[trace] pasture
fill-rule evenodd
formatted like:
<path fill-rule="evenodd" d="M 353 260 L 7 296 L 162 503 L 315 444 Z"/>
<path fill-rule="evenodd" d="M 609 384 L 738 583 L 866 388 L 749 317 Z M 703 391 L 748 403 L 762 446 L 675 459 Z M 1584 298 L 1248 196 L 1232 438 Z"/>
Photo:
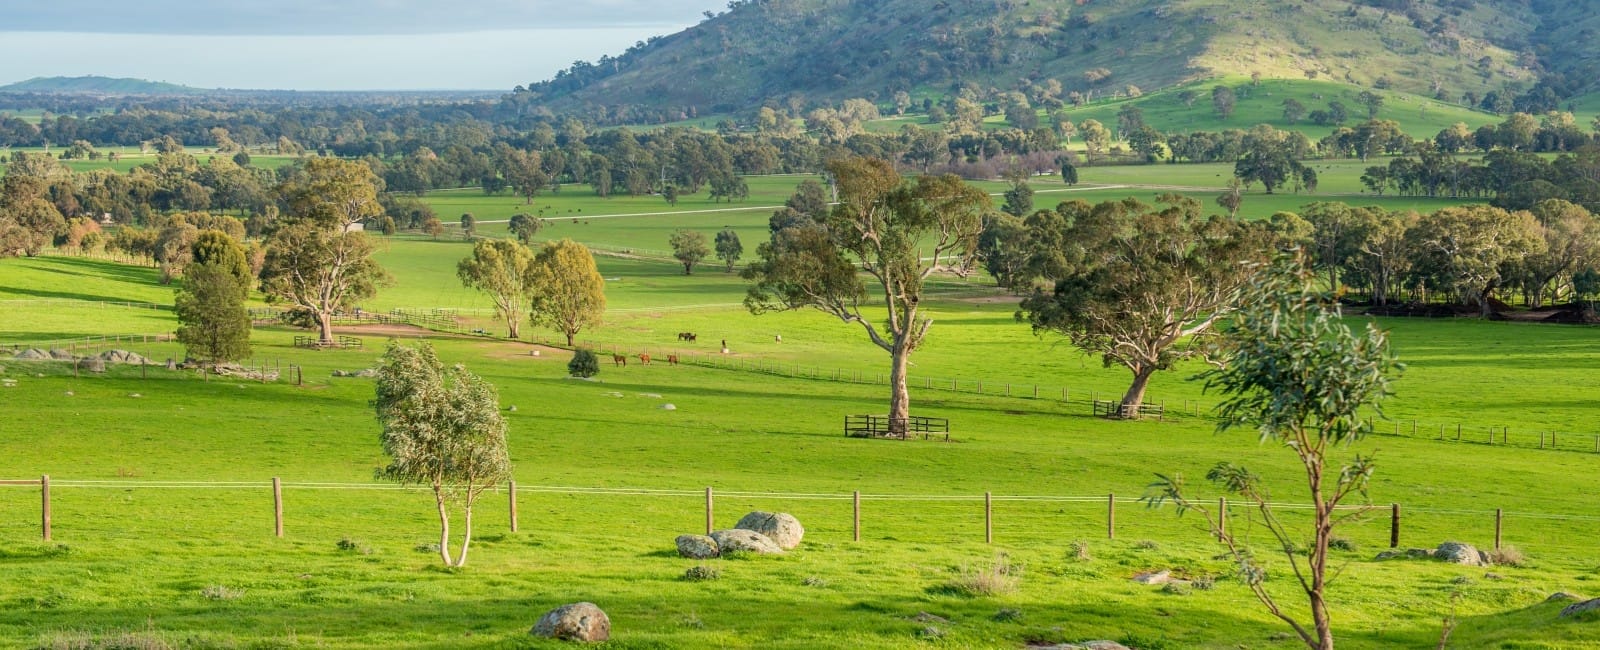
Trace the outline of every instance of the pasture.
<path fill-rule="evenodd" d="M 544 609 L 590 599 L 612 614 L 615 647 L 998 647 L 1110 637 L 1141 648 L 1294 648 L 1252 598 L 1195 520 L 1134 502 L 1159 470 L 1199 477 L 1218 460 L 1241 460 L 1267 475 L 1280 501 L 1303 501 L 1289 455 L 1243 431 L 1215 434 L 1192 364 L 1157 375 L 1149 396 L 1173 411 L 1164 421 L 1112 422 L 1090 417 L 1087 396 L 1120 395 L 1128 375 L 1014 322 L 1014 304 L 982 280 L 938 279 L 928 307 L 936 323 L 912 370 L 913 413 L 952 419 L 955 442 L 857 440 L 839 435 L 843 415 L 882 411 L 887 357 L 855 327 L 809 312 L 752 316 L 742 310 L 743 283 L 710 263 L 691 276 L 652 255 L 600 256 L 611 309 L 605 327 L 579 336 L 599 348 L 658 354 L 654 365 L 603 366 L 599 383 L 564 380 L 566 353 L 521 342 L 427 333 L 447 362 L 462 362 L 498 386 L 510 425 L 522 528 L 510 533 L 504 492 L 484 498 L 469 567 L 443 572 L 424 546 L 437 537 L 426 492 L 374 485 L 371 472 L 383 463 L 370 407 L 372 380 L 329 376 L 371 366 L 389 333 L 354 330 L 366 349 L 313 352 L 291 347 L 294 329 L 259 327 L 253 363 L 301 367 L 306 385 L 225 380 L 152 367 L 76 377 L 64 365 L 6 362 L 3 479 L 53 475 L 54 542 L 38 542 L 38 488 L 0 487 L 1 646 L 60 647 L 152 638 L 183 647 L 556 647 L 525 636 Z M 1452 647 L 1581 647 L 1600 641 L 1591 619 L 1559 619 L 1552 591 L 1583 593 L 1599 575 L 1587 544 L 1597 528 L 1585 493 L 1599 456 L 1584 448 L 1600 409 L 1584 387 L 1600 361 L 1600 330 L 1512 323 L 1382 319 L 1408 369 L 1377 431 L 1402 423 L 1510 426 L 1511 445 L 1374 434 L 1341 454 L 1378 454 L 1372 502 L 1384 508 L 1351 527 L 1332 598 L 1343 647 L 1432 647 L 1446 615 L 1457 618 Z M 0 260 L 0 345 L 84 335 L 155 333 L 174 328 L 170 311 L 99 305 L 100 301 L 172 302 L 156 271 L 79 257 Z M 718 581 L 686 582 L 671 537 L 704 530 L 704 488 L 713 487 L 719 528 L 752 509 L 792 511 L 809 529 L 805 545 L 786 557 L 717 560 Z M 396 280 L 365 307 L 468 309 L 469 326 L 504 332 L 453 273 L 468 243 L 408 236 L 386 238 L 379 258 Z M 734 225 L 752 255 L 770 208 L 734 212 L 555 220 L 540 234 L 613 247 L 665 248 L 665 233 L 687 224 Z M 1492 546 L 1495 508 L 1504 509 L 1505 541 L 1528 553 L 1526 566 L 1474 569 L 1422 561 L 1372 561 L 1388 544 L 1387 503 L 1403 503 L 1402 549 L 1456 539 Z M 956 583 L 999 562 L 1019 576 L 1014 592 L 972 596 Z M 519 199 L 432 192 L 441 209 L 511 215 Z M 1214 590 L 1169 592 L 1128 580 L 1151 568 L 1217 580 Z M 538 200 L 593 216 L 609 204 L 572 191 Z M 286 538 L 273 538 L 270 477 L 285 481 Z M 1560 451 L 1534 449 L 1531 434 L 1551 429 L 1569 438 Z M 862 541 L 852 541 L 851 492 L 862 492 Z M 995 494 L 992 544 L 984 543 L 984 492 Z M 788 188 L 764 186 L 748 203 L 776 205 Z M 160 361 L 181 352 L 172 344 L 133 346 Z M 1116 493 L 1116 539 L 1107 539 L 1107 494 Z M 1264 543 L 1241 508 L 1231 523 Z M 1279 574 L 1271 589 L 1287 599 L 1291 581 Z M 670 350 L 690 363 L 672 367 L 659 361 Z M 613 211 L 659 212 L 642 201 Z M 676 341 L 680 331 L 698 332 L 697 344 Z"/>
<path fill-rule="evenodd" d="M 365 339 L 365 350 L 316 352 L 294 347 L 291 327 L 258 327 L 252 365 L 299 369 L 305 386 L 212 378 L 150 366 L 75 376 L 67 365 L 3 361 L 0 480 L 53 476 L 53 542 L 38 541 L 38 487 L 0 487 L 0 646 L 53 648 L 165 643 L 182 647 L 558 647 L 525 635 L 540 612 L 575 599 L 597 601 L 614 619 L 614 647 L 984 647 L 1114 638 L 1139 648 L 1295 647 L 1253 599 L 1195 519 L 1136 502 L 1158 470 L 1197 477 L 1225 458 L 1266 473 L 1280 502 L 1305 500 L 1289 455 L 1243 431 L 1215 432 L 1192 364 L 1156 375 L 1148 397 L 1171 410 L 1163 420 L 1122 423 L 1091 417 L 1088 399 L 1120 396 L 1129 376 L 1015 321 L 1015 303 L 984 279 L 934 279 L 925 304 L 936 322 L 912 369 L 912 412 L 951 420 L 954 442 L 845 439 L 842 416 L 883 411 L 887 358 L 855 327 L 812 312 L 751 316 L 740 306 L 745 284 L 711 260 L 686 276 L 664 250 L 670 231 L 735 229 L 751 259 L 772 213 L 801 178 L 749 178 L 751 198 L 732 205 L 689 196 L 672 208 L 657 196 L 599 199 L 580 186 L 533 200 L 464 190 L 426 195 L 447 225 L 472 210 L 484 235 L 503 235 L 510 214 L 543 211 L 542 240 L 566 236 L 597 248 L 609 306 L 605 327 L 579 335 L 582 343 L 633 357 L 626 369 L 603 363 L 599 384 L 565 379 L 566 352 L 524 341 L 413 330 L 342 330 Z M 1345 530 L 1333 611 L 1344 648 L 1433 647 L 1446 616 L 1454 616 L 1453 647 L 1583 647 L 1600 642 L 1593 620 L 1559 618 L 1550 591 L 1585 592 L 1600 570 L 1586 555 L 1597 527 L 1586 498 L 1600 407 L 1585 388 L 1600 363 L 1600 329 L 1469 320 L 1379 319 L 1408 368 L 1373 435 L 1344 451 L 1379 455 L 1371 499 L 1379 509 Z M 330 376 L 371 366 L 390 335 L 431 339 L 446 362 L 465 363 L 501 390 L 518 484 L 519 532 L 510 532 L 505 492 L 485 496 L 468 568 L 446 573 L 425 546 L 438 538 L 428 493 L 373 483 L 381 458 L 369 379 Z M 151 335 L 176 328 L 171 311 L 108 303 L 172 304 L 154 269 L 65 256 L 0 260 L 0 345 L 99 335 Z M 470 327 L 503 335 L 485 297 L 461 287 L 453 267 L 470 248 L 453 230 L 437 240 L 410 234 L 381 238 L 378 260 L 395 278 L 365 309 L 455 309 Z M 789 557 L 716 560 L 720 581 L 686 582 L 671 538 L 704 530 L 705 487 L 714 488 L 718 528 L 755 509 L 794 512 L 809 534 Z M 1157 195 L 1157 186 L 1218 187 L 1227 165 L 1082 168 L 1083 187 L 1037 178 L 1035 204 Z M 1504 511 L 1504 540 L 1529 556 L 1523 567 L 1466 568 L 1415 560 L 1372 560 L 1389 542 L 1388 503 L 1403 504 L 1402 548 L 1429 548 L 1449 539 L 1493 547 L 1495 509 Z M 1243 212 L 1252 219 L 1349 192 L 1362 164 L 1326 162 L 1322 195 L 1247 195 Z M 1217 581 L 1210 591 L 1166 591 L 1129 580 L 1146 569 Z M 1002 564 L 1016 579 L 1014 590 L 976 597 L 959 583 Z M 272 476 L 285 482 L 285 539 L 272 536 Z M 182 354 L 176 343 L 125 345 L 160 362 Z M 1232 508 L 1232 526 L 1264 544 L 1246 509 Z M 992 544 L 984 542 L 984 492 L 993 494 Z M 853 541 L 852 493 L 861 492 L 861 540 Z M 1290 579 L 1276 573 L 1271 590 L 1292 602 Z M 1549 430 L 1563 435 L 1559 451 L 1537 448 Z M 1505 426 L 1505 442 L 1485 443 L 1487 428 Z M 1417 200 L 1361 197 L 1397 209 Z M 1114 492 L 1115 539 L 1106 532 Z M 1264 548 L 1274 573 L 1287 567 Z"/>

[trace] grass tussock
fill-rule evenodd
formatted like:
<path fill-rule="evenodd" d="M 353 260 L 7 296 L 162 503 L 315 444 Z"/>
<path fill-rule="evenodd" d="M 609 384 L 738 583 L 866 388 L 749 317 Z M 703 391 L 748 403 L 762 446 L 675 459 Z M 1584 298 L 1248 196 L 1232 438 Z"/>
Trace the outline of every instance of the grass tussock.
<path fill-rule="evenodd" d="M 1502 546 L 1501 548 L 1495 549 L 1488 552 L 1489 559 L 1491 564 L 1499 566 L 1506 566 L 1519 568 L 1524 567 L 1528 564 L 1528 559 L 1522 551 L 1514 546 Z"/>
<path fill-rule="evenodd" d="M 987 566 L 973 567 L 967 566 L 962 568 L 958 577 L 948 585 L 950 591 L 971 597 L 989 597 L 1007 595 L 1016 592 L 1020 584 L 1023 567 L 1010 561 L 1006 555 L 1002 554 Z"/>

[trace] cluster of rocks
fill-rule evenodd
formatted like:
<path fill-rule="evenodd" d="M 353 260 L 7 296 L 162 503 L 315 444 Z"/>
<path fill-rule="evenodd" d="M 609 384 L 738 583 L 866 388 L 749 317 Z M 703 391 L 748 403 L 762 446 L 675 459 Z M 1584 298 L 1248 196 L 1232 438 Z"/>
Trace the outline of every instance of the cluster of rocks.
<path fill-rule="evenodd" d="M 680 556 L 693 559 L 712 559 L 731 553 L 779 554 L 797 547 L 803 539 L 804 529 L 796 518 L 786 513 L 772 513 L 756 511 L 743 516 L 733 529 L 716 530 L 709 535 L 681 535 L 676 538 L 676 545 Z"/>
<path fill-rule="evenodd" d="M 78 357 L 68 350 L 54 349 L 29 348 L 13 354 L 14 359 L 26 361 L 61 361 L 74 363 L 78 370 L 96 373 L 105 372 L 107 364 L 120 364 L 143 365 L 151 363 L 148 359 L 134 352 L 123 350 L 108 350 L 96 355 Z"/>
<path fill-rule="evenodd" d="M 236 364 L 218 364 L 209 369 L 215 374 L 227 377 L 257 381 L 276 382 L 281 374 L 277 371 L 261 367 L 253 368 Z"/>
<path fill-rule="evenodd" d="M 336 377 L 344 377 L 367 378 L 376 377 L 379 372 L 375 369 L 370 368 L 357 371 L 336 370 L 332 371 L 331 376 Z"/>
<path fill-rule="evenodd" d="M 30 348 L 16 353 L 13 357 L 18 360 L 57 361 L 75 361 L 77 357 L 67 350 L 59 349 L 51 349 L 47 350 L 38 348 Z"/>
<path fill-rule="evenodd" d="M 1433 559 L 1468 566 L 1487 566 L 1491 563 L 1489 555 L 1466 543 L 1448 541 L 1441 544 L 1435 549 L 1394 549 L 1380 552 L 1374 560 L 1407 559 Z"/>

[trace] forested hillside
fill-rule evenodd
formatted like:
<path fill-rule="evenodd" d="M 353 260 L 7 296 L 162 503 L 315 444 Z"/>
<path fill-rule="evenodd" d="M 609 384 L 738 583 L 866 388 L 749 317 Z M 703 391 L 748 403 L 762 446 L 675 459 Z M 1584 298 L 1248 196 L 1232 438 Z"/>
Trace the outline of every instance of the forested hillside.
<path fill-rule="evenodd" d="M 1584 0 L 1321 0 L 1314 2 L 1272 0 L 985 0 L 968 2 L 911 0 L 735 0 L 730 9 L 680 33 L 639 44 L 618 56 L 575 65 L 551 80 L 530 84 L 516 97 L 525 103 L 580 110 L 601 122 L 648 122 L 746 110 L 765 104 L 795 107 L 859 96 L 887 103 L 900 91 L 915 99 L 948 95 L 962 86 L 1025 91 L 1041 99 L 1080 100 L 1143 92 L 1218 75 L 1327 80 L 1464 102 L 1526 93 L 1545 78 L 1559 97 L 1576 95 L 1592 82 L 1594 11 Z"/>

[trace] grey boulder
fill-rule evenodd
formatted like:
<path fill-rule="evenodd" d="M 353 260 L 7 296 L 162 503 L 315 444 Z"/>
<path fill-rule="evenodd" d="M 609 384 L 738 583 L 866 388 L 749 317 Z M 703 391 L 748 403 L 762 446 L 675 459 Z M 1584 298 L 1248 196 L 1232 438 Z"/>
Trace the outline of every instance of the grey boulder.
<path fill-rule="evenodd" d="M 780 554 L 784 551 L 769 538 L 756 531 L 740 529 L 714 531 L 710 536 L 716 543 L 721 553 L 746 552 L 758 554 Z"/>
<path fill-rule="evenodd" d="M 718 543 L 710 536 L 686 534 L 678 536 L 675 541 L 678 552 L 681 557 L 696 559 L 712 559 L 720 556 L 720 549 Z"/>
<path fill-rule="evenodd" d="M 747 514 L 738 521 L 734 528 L 761 533 L 783 550 L 791 550 L 797 547 L 803 539 L 804 529 L 796 518 L 786 513 L 772 513 L 756 511 Z"/>
<path fill-rule="evenodd" d="M 580 602 L 561 606 L 543 615 L 530 630 L 530 634 L 542 637 L 589 643 L 607 641 L 610 636 L 610 618 L 595 604 L 587 602 Z"/>

